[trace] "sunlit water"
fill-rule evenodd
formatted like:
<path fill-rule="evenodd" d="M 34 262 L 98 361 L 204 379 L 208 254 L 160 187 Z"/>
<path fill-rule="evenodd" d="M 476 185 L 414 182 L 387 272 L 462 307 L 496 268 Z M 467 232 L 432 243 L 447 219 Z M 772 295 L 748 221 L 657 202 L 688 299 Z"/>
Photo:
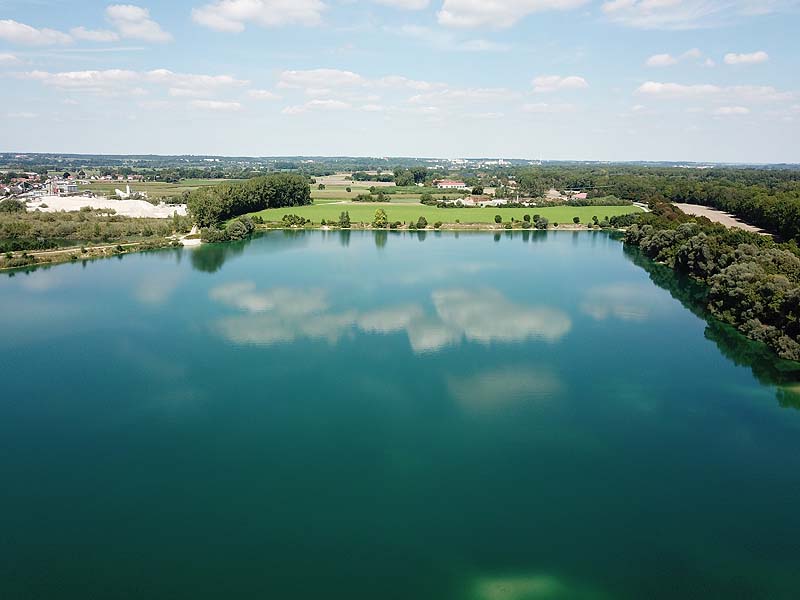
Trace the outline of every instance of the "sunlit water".
<path fill-rule="evenodd" d="M 246 243 L 151 253 L 0 276 L 0 486 L 0 599 L 185 598 L 526 600 L 531 599 L 800 598 L 800 415 L 791 364 L 778 364 L 725 328 L 707 322 L 686 299 L 694 290 L 623 249 L 621 242 L 599 233 L 432 234 L 274 232 Z"/>

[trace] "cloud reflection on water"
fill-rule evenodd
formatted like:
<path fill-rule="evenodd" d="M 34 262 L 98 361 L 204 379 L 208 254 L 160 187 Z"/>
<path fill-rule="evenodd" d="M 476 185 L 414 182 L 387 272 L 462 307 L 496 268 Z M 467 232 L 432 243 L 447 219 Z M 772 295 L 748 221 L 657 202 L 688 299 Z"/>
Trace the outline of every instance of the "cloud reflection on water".
<path fill-rule="evenodd" d="M 354 329 L 367 333 L 387 334 L 405 331 L 413 351 L 417 353 L 437 351 L 465 340 L 486 344 L 497 342 L 519 342 L 532 339 L 556 342 L 570 331 L 572 323 L 568 315 L 559 309 L 543 306 L 526 306 L 512 302 L 496 290 L 486 289 L 475 290 L 453 289 L 432 291 L 433 312 L 426 311 L 422 305 L 414 303 L 384 307 L 367 311 L 349 310 L 339 312 L 332 310 L 325 291 L 281 288 L 259 291 L 254 281 L 228 283 L 212 289 L 209 296 L 212 300 L 248 314 L 222 318 L 216 324 L 217 331 L 231 342 L 238 344 L 270 345 L 305 338 L 319 338 L 334 343 Z"/>
<path fill-rule="evenodd" d="M 472 412 L 482 412 L 507 408 L 524 403 L 536 403 L 545 402 L 561 392 L 563 387 L 560 379 L 552 370 L 521 365 L 512 367 L 505 367 L 483 371 L 469 376 L 449 377 L 447 383 L 450 393 L 462 407 Z"/>
<path fill-rule="evenodd" d="M 658 289 L 649 284 L 617 283 L 608 285 L 593 287 L 586 291 L 581 307 L 582 311 L 596 320 L 605 320 L 612 317 L 625 321 L 643 322 L 649 319 L 653 314 L 669 305 L 668 299 L 663 296 Z"/>

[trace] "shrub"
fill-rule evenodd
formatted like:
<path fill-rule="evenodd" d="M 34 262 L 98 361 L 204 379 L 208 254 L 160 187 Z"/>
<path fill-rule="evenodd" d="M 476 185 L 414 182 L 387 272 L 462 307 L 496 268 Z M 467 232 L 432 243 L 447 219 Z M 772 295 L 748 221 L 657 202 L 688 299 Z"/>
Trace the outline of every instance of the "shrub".
<path fill-rule="evenodd" d="M 508 230 L 512 229 L 512 227 L 511 223 L 507 223 L 504 225 L 504 229 Z"/>
<path fill-rule="evenodd" d="M 300 216 L 293 214 L 288 214 L 283 216 L 282 221 L 283 225 L 289 227 L 301 227 L 305 226 L 305 224 L 310 222 L 310 221 Z"/>
<path fill-rule="evenodd" d="M 524 222 L 530 223 L 531 219 L 531 217 L 529 214 L 525 214 L 523 217 Z"/>
<path fill-rule="evenodd" d="M 574 216 L 576 217 L 573 217 L 573 223 L 575 224 L 579 224 L 580 222 L 580 218 L 578 216 Z"/>
<path fill-rule="evenodd" d="M 438 221 L 434 223 L 434 227 L 435 229 L 439 229 L 441 228 L 443 224 L 441 221 Z"/>
<path fill-rule="evenodd" d="M 420 216 L 417 222 L 416 227 L 419 229 L 423 229 L 427 228 L 428 224 L 427 220 L 424 216 Z"/>
<path fill-rule="evenodd" d="M 502 216 L 498 214 L 494 216 L 494 221 L 496 224 L 500 224 L 502 221 Z"/>
<path fill-rule="evenodd" d="M 349 229 L 351 226 L 351 221 L 349 212 L 345 211 L 340 214 L 339 222 L 339 226 L 344 229 Z"/>

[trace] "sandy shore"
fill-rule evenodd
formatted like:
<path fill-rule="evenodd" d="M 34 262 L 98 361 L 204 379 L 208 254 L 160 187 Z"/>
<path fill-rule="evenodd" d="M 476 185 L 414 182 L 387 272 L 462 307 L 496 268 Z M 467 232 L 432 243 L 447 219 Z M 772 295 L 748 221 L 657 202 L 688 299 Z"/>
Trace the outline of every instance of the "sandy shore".
<path fill-rule="evenodd" d="M 44 212 L 77 211 L 86 206 L 98 209 L 114 209 L 118 215 L 133 217 L 170 218 L 176 211 L 180 215 L 186 215 L 186 205 L 170 205 L 162 204 L 155 206 L 143 200 L 115 200 L 103 197 L 79 196 L 62 197 L 56 196 L 46 196 L 29 201 L 28 210 L 40 210 Z"/>
<path fill-rule="evenodd" d="M 708 207 L 692 204 L 675 203 L 674 205 L 686 214 L 694 216 L 701 216 L 709 218 L 711 221 L 725 225 L 727 227 L 732 227 L 742 229 L 751 232 L 760 233 L 764 235 L 770 235 L 761 229 L 743 222 L 728 213 Z"/>

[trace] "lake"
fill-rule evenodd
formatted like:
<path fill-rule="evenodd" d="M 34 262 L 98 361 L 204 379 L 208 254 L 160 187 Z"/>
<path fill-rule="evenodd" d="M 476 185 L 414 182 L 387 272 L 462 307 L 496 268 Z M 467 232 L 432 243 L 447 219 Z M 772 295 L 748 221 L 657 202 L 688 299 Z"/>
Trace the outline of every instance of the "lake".
<path fill-rule="evenodd" d="M 0 597 L 6 599 L 191 598 L 527 600 L 554 599 L 797 598 L 800 594 L 800 405 L 797 364 L 781 362 L 704 315 L 694 302 L 702 291 L 624 248 L 621 242 L 601 232 L 432 233 L 275 231 L 243 243 L 140 254 L 0 276 L 2 395 L 0 402 Z"/>

